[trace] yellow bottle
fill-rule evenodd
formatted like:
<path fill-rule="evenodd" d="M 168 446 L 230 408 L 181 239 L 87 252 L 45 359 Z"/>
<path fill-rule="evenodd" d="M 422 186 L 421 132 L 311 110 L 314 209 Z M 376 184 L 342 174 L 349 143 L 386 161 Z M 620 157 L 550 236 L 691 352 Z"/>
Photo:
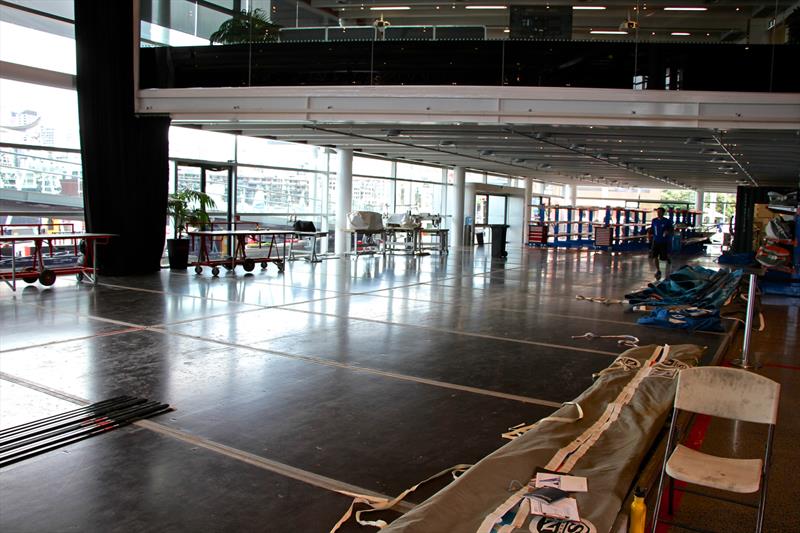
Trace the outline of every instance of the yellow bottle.
<path fill-rule="evenodd" d="M 634 498 L 630 508 L 630 514 L 629 533 L 644 533 L 646 524 L 646 513 L 647 515 L 646 505 L 644 499 L 645 495 L 645 491 L 639 487 L 636 487 L 634 494 Z"/>

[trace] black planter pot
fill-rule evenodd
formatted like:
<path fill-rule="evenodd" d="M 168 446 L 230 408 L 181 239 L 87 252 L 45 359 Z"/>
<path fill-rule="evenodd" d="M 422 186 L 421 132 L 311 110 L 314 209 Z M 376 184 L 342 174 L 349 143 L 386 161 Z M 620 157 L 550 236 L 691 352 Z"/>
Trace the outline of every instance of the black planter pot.
<path fill-rule="evenodd" d="M 167 239 L 167 246 L 170 269 L 185 269 L 188 267 L 189 247 L 189 239 Z"/>

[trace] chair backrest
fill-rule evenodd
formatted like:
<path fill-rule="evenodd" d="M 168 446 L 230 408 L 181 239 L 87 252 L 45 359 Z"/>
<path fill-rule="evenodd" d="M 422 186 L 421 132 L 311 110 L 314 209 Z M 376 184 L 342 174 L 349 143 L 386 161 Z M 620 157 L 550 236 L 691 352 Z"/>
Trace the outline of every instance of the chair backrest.
<path fill-rule="evenodd" d="M 780 390 L 780 385 L 772 380 L 745 370 L 720 367 L 698 367 L 681 371 L 679 375 L 675 400 L 675 408 L 708 415 L 757 423 L 776 424 Z"/>
<path fill-rule="evenodd" d="M 296 220 L 293 225 L 293 230 L 301 232 L 316 232 L 316 228 L 313 221 Z"/>

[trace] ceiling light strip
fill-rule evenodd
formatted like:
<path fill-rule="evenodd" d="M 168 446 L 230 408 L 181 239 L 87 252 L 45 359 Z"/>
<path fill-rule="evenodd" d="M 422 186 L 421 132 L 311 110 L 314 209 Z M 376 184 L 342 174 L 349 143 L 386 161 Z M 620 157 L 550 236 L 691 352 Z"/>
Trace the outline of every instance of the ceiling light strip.
<path fill-rule="evenodd" d="M 590 10 L 594 11 L 605 10 L 608 8 L 604 6 L 572 6 L 573 11 L 574 10 L 584 10 L 588 11 Z"/>
<path fill-rule="evenodd" d="M 540 135 L 533 135 L 517 131 L 510 127 L 508 131 L 513 134 L 519 135 L 528 138 L 575 153 L 591 158 L 604 163 L 624 170 L 628 172 L 636 174 L 680 188 L 692 190 L 692 188 L 669 177 L 659 177 L 645 172 L 639 168 L 633 168 L 629 165 L 612 161 L 609 160 L 607 155 L 603 157 L 575 148 L 559 144 Z"/>
<path fill-rule="evenodd" d="M 588 33 L 598 35 L 627 35 L 628 33 L 627 31 L 617 30 L 592 30 Z"/>
<path fill-rule="evenodd" d="M 703 12 L 709 9 L 705 7 L 695 7 L 687 6 L 685 7 L 664 7 L 663 10 L 666 11 L 689 12 Z"/>
<path fill-rule="evenodd" d="M 723 143 L 720 137 L 716 136 L 712 137 L 725 152 L 736 164 L 752 183 L 755 187 L 759 186 L 758 182 L 752 176 L 738 160 L 727 148 Z"/>
<path fill-rule="evenodd" d="M 370 7 L 369 9 L 373 11 L 400 11 L 409 10 L 412 9 L 408 6 L 385 6 L 387 7 L 380 6 L 376 6 L 374 7 Z"/>

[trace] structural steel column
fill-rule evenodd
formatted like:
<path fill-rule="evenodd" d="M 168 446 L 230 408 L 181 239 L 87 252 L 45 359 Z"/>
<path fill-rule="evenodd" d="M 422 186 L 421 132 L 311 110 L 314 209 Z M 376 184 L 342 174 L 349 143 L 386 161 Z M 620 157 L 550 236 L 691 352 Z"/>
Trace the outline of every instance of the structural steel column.
<path fill-rule="evenodd" d="M 335 250 L 336 254 L 342 256 L 348 252 L 349 244 L 349 234 L 344 231 L 348 225 L 347 215 L 351 211 L 352 201 L 352 183 L 353 149 L 337 149 L 337 153 L 339 157 L 339 170 L 337 176 L 336 188 L 337 192 L 336 217 Z"/>
<path fill-rule="evenodd" d="M 567 189 L 566 194 L 565 194 L 568 205 L 572 206 L 576 206 L 577 202 L 577 187 L 576 183 L 571 185 L 566 185 Z"/>
<path fill-rule="evenodd" d="M 465 195 L 465 167 L 456 166 L 454 169 L 454 200 L 453 221 L 451 230 L 452 236 L 450 242 L 452 246 L 463 246 L 464 235 L 463 230 L 465 222 L 464 217 Z"/>
<path fill-rule="evenodd" d="M 531 206 L 533 187 L 533 179 L 525 177 L 525 181 L 524 206 L 523 211 L 522 232 L 522 244 L 526 245 L 528 241 L 528 234 L 531 217 Z"/>
<path fill-rule="evenodd" d="M 704 189 L 698 188 L 696 192 L 695 210 L 703 212 L 704 210 Z M 702 225 L 703 216 L 701 214 L 698 221 L 698 225 Z"/>

